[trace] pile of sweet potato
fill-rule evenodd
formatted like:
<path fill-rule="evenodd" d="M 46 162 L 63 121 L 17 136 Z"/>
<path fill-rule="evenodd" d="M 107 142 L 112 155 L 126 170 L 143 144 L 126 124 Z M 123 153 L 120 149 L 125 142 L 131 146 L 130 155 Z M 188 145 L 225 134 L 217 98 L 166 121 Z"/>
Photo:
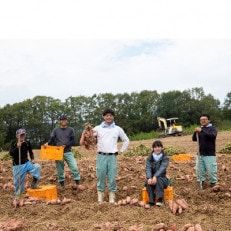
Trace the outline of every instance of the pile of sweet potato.
<path fill-rule="evenodd" d="M 7 221 L 0 221 L 0 230 L 3 231 L 19 231 L 23 229 L 23 221 L 18 220 L 14 219 L 11 219 Z"/>
<path fill-rule="evenodd" d="M 186 199 L 181 198 L 181 199 L 180 198 L 173 200 L 169 200 L 168 203 L 170 210 L 174 215 L 179 214 L 181 214 L 183 211 L 184 210 L 188 208 L 188 205 L 186 201 L 184 200 Z"/>
<path fill-rule="evenodd" d="M 176 226 L 175 224 L 169 225 L 167 225 L 163 223 L 158 223 L 160 224 L 156 224 L 153 228 L 153 230 L 158 231 L 174 231 L 178 230 Z M 186 224 L 180 229 L 179 230 L 180 231 L 202 231 L 202 228 L 200 224 L 192 225 L 194 224 L 189 223 L 187 224 Z"/>
<path fill-rule="evenodd" d="M 93 149 L 95 147 L 96 143 L 96 139 L 93 134 L 94 132 L 93 133 L 93 128 L 90 123 L 85 123 L 85 129 L 84 134 L 85 132 L 84 141 L 84 145 L 87 150 Z"/>
<path fill-rule="evenodd" d="M 126 205 L 138 205 L 139 204 L 139 200 L 136 198 L 131 199 L 131 198 L 132 197 L 128 196 L 124 199 L 122 199 L 117 202 L 113 203 L 117 206 Z"/>

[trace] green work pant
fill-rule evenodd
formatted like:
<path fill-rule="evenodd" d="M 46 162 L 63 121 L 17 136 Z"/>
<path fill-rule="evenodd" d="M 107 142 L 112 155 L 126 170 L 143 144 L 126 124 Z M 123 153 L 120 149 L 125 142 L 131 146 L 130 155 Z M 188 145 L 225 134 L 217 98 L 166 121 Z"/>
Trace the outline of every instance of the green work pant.
<path fill-rule="evenodd" d="M 98 154 L 97 158 L 96 159 L 96 166 L 97 186 L 97 191 L 101 191 L 101 192 L 105 191 L 106 187 L 106 178 L 108 178 L 108 184 L 109 182 L 108 190 L 114 192 L 117 190 L 116 178 L 117 174 L 117 156 L 115 155 L 106 155 Z"/>
<path fill-rule="evenodd" d="M 65 160 L 73 176 L 74 180 L 80 180 L 80 174 L 78 168 L 76 159 L 74 157 L 72 152 L 66 152 L 65 154 L 64 152 L 63 160 L 59 161 L 55 161 L 56 164 L 56 168 L 58 177 L 58 182 L 63 182 L 65 180 L 64 173 L 64 162 Z"/>
<path fill-rule="evenodd" d="M 200 172 L 201 174 L 201 180 L 204 181 L 206 180 L 206 173 L 207 171 L 209 183 L 215 183 L 218 181 L 217 176 L 217 167 L 216 156 L 206 156 L 200 155 L 200 171 L 199 168 L 198 155 L 196 158 L 196 169 L 197 181 L 200 181 Z"/>

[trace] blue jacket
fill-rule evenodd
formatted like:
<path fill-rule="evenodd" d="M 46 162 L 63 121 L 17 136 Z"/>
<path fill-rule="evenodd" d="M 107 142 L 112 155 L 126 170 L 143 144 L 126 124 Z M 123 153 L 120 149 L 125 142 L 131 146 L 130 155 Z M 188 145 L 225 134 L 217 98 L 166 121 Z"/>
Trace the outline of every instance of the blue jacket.
<path fill-rule="evenodd" d="M 166 170 L 169 163 L 169 157 L 164 154 L 163 155 L 161 159 L 157 161 L 154 159 L 152 153 L 151 155 L 147 157 L 146 162 L 146 178 L 149 179 L 153 177 L 153 176 L 160 177 L 166 177 Z"/>

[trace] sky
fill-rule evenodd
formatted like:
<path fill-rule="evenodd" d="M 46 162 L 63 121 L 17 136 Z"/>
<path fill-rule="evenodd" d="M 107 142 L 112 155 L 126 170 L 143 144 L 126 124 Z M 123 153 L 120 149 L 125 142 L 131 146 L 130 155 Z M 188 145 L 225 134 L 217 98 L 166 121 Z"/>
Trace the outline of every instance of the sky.
<path fill-rule="evenodd" d="M 10 104 L 18 103 L 36 96 L 49 96 L 63 101 L 71 96 L 90 96 L 102 93 L 124 93 L 139 92 L 143 90 L 155 90 L 160 93 L 176 90 L 182 91 L 198 87 L 203 88 L 205 94 L 211 94 L 223 104 L 226 94 L 231 91 L 231 37 L 228 33 L 230 18 L 228 1 L 208 1 L 209 5 L 204 1 L 176 1 L 147 1 L 100 1 L 69 1 L 54 0 L 46 1 L 14 1 L 10 0 L 0 2 L 0 107 Z"/>

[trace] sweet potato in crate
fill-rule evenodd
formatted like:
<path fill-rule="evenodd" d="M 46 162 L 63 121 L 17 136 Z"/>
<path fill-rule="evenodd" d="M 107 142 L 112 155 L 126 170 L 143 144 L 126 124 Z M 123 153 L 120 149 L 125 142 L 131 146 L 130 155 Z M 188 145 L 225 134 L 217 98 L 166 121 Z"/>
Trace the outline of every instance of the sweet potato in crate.
<path fill-rule="evenodd" d="M 43 146 L 42 144 L 40 154 L 40 158 L 44 160 L 61 160 L 63 159 L 64 147 L 62 146 Z"/>

